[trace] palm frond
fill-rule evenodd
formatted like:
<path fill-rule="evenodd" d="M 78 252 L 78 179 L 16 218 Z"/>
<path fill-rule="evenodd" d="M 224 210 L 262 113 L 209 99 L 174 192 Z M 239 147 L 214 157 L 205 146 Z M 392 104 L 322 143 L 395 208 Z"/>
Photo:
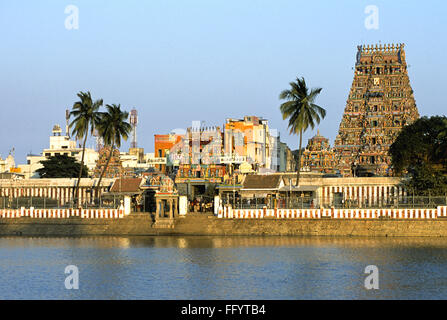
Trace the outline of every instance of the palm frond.
<path fill-rule="evenodd" d="M 323 88 L 315 88 L 309 91 L 304 78 L 297 77 L 295 82 L 289 82 L 290 88 L 282 91 L 279 96 L 281 100 L 288 100 L 280 105 L 280 110 L 282 114 L 283 120 L 289 119 L 288 126 L 291 134 L 296 134 L 306 130 L 310 127 L 313 129 L 326 115 L 326 110 L 314 103 L 315 99 L 321 92 Z"/>

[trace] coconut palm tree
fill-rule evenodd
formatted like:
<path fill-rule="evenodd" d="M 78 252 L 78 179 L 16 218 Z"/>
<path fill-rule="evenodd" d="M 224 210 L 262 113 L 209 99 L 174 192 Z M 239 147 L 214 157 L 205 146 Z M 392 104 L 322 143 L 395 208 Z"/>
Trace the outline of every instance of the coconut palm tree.
<path fill-rule="evenodd" d="M 102 137 L 106 146 L 110 146 L 110 152 L 105 165 L 102 169 L 97 186 L 97 195 L 99 195 L 100 189 L 101 181 L 113 155 L 114 147 L 119 148 L 121 145 L 121 137 L 126 141 L 131 131 L 131 125 L 127 121 L 129 115 L 127 111 L 122 111 L 120 105 L 113 104 L 111 105 L 106 105 L 107 111 L 101 114 L 100 120 L 97 127 L 99 135 Z"/>
<path fill-rule="evenodd" d="M 279 106 L 284 120 L 288 118 L 289 120 L 288 127 L 290 130 L 290 134 L 299 134 L 299 145 L 297 167 L 297 175 L 296 186 L 298 186 L 300 177 L 302 144 L 302 138 L 303 132 L 307 130 L 310 126 L 313 130 L 316 123 L 319 124 L 321 119 L 325 117 L 326 113 L 325 109 L 313 103 L 320 92 L 321 92 L 322 88 L 315 88 L 309 91 L 304 78 L 300 78 L 296 77 L 296 82 L 290 82 L 291 89 L 283 90 L 279 96 L 280 100 L 288 100 Z"/>
<path fill-rule="evenodd" d="M 93 134 L 94 130 L 100 119 L 99 107 L 103 105 L 103 100 L 101 99 L 93 101 L 90 92 L 85 93 L 81 91 L 76 95 L 79 97 L 80 101 L 75 102 L 69 115 L 69 117 L 75 117 L 69 125 L 69 129 L 73 127 L 72 134 L 77 139 L 83 139 L 81 162 L 81 165 L 75 191 L 74 197 L 77 197 L 77 204 L 79 207 L 79 188 L 84 166 L 84 159 L 86 142 L 89 134 Z"/>

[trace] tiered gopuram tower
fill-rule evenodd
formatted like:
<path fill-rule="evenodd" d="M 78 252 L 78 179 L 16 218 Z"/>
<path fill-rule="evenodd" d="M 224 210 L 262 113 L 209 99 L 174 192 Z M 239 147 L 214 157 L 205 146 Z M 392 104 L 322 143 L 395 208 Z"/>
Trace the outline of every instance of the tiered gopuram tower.
<path fill-rule="evenodd" d="M 317 130 L 317 135 L 308 140 L 308 144 L 303 153 L 301 159 L 301 164 L 302 168 L 307 168 L 311 171 L 316 172 L 329 173 L 333 173 L 335 163 L 334 159 L 335 159 L 333 150 L 330 146 L 329 139 L 324 137 L 320 135 L 319 130 Z"/>
<path fill-rule="evenodd" d="M 388 151 L 390 146 L 394 141 L 402 127 L 415 121 L 419 116 L 412 90 L 410 85 L 405 57 L 404 44 L 379 45 L 358 46 L 354 77 L 352 85 L 336 139 L 334 149 L 336 156 L 337 168 L 343 176 L 374 175 L 383 176 L 390 173 L 389 168 L 391 161 Z"/>

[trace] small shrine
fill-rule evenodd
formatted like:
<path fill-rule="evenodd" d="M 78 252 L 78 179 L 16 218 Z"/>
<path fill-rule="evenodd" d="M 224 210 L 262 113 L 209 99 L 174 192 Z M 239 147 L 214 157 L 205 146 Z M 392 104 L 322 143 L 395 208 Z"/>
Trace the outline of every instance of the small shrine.
<path fill-rule="evenodd" d="M 315 172 L 325 173 L 329 173 L 333 172 L 335 165 L 335 156 L 333 151 L 330 146 L 328 139 L 320 135 L 319 130 L 315 136 L 308 140 L 307 146 L 302 155 L 301 161 L 301 165 L 304 170 Z"/>
<path fill-rule="evenodd" d="M 156 210 L 155 215 L 155 227 L 173 227 L 173 220 L 178 214 L 178 202 L 179 196 L 174 184 L 173 180 L 167 176 L 163 175 L 158 175 L 151 178 L 150 183 L 153 186 L 159 186 L 158 190 L 156 190 L 155 195 Z"/>

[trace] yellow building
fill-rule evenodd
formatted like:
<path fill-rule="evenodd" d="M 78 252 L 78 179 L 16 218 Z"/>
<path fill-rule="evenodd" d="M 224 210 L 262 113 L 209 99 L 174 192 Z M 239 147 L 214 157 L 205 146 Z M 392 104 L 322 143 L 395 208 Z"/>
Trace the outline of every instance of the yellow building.
<path fill-rule="evenodd" d="M 224 131 L 224 156 L 232 157 L 233 155 L 245 157 L 247 162 L 252 165 L 255 170 L 264 169 L 270 169 L 272 164 L 271 139 L 267 120 L 253 116 L 246 116 L 242 119 L 226 119 Z"/>

